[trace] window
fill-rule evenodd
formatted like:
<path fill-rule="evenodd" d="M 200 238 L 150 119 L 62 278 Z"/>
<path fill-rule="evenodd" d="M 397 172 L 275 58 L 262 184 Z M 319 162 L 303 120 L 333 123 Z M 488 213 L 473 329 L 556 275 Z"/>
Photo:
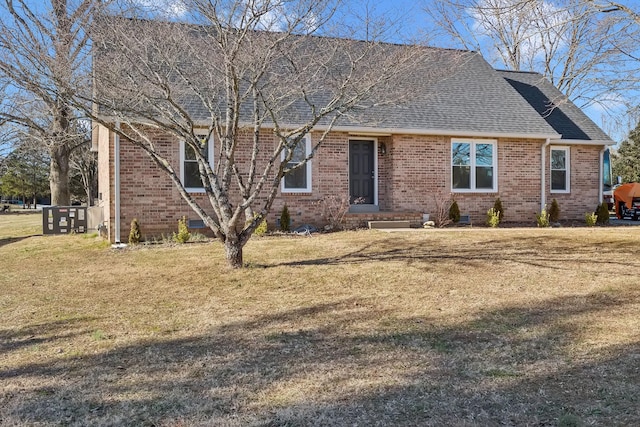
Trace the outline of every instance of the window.
<path fill-rule="evenodd" d="M 570 165 L 570 149 L 567 147 L 552 147 L 551 150 L 550 160 L 551 174 L 551 192 L 562 193 L 568 193 L 570 190 L 569 182 L 570 183 L 569 175 Z"/>
<path fill-rule="evenodd" d="M 496 141 L 480 140 L 476 141 L 470 140 L 454 140 L 452 144 L 452 190 L 456 192 L 493 192 L 497 190 Z"/>
<path fill-rule="evenodd" d="M 181 169 L 181 180 L 186 190 L 190 192 L 204 192 L 204 188 L 200 177 L 199 168 L 193 148 L 187 144 L 182 140 L 180 144 L 180 162 L 182 166 Z M 212 166 L 213 164 L 213 144 L 211 140 L 205 142 L 205 137 L 202 136 L 203 145 L 202 149 L 202 153 Z"/>
<path fill-rule="evenodd" d="M 306 164 L 296 169 L 285 174 L 282 186 L 282 191 L 291 193 L 300 192 L 311 192 L 311 161 L 308 161 Z M 294 149 L 292 158 L 287 164 L 288 169 L 289 168 L 293 167 L 303 161 L 311 152 L 311 139 L 309 135 L 305 135 L 305 136 Z M 285 154 L 283 150 L 283 158 Z"/>

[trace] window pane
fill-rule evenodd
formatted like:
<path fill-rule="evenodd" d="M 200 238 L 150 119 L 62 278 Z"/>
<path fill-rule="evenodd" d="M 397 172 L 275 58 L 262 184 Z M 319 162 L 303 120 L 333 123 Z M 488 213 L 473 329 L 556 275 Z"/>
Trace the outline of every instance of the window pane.
<path fill-rule="evenodd" d="M 493 167 L 486 167 L 476 167 L 476 188 L 481 189 L 493 189 Z"/>
<path fill-rule="evenodd" d="M 296 146 L 293 151 L 293 156 L 291 160 L 295 164 L 300 162 L 305 159 L 306 155 L 306 140 L 302 139 Z"/>
<path fill-rule="evenodd" d="M 192 147 L 190 146 L 185 142 L 185 157 L 184 155 L 185 160 L 194 160 L 195 162 L 195 153 Z"/>
<path fill-rule="evenodd" d="M 551 170 L 566 170 L 566 150 L 551 150 Z"/>
<path fill-rule="evenodd" d="M 284 177 L 284 181 L 283 190 L 306 190 L 310 186 L 307 177 L 307 172 L 310 165 L 306 163 L 305 165 L 295 170 L 288 172 Z M 303 161 L 304 161 L 308 154 L 307 145 L 307 137 L 301 139 L 293 149 L 292 158 L 287 164 L 287 167 L 291 168 Z"/>
<path fill-rule="evenodd" d="M 452 165 L 457 166 L 467 166 L 471 165 L 471 158 L 470 153 L 471 145 L 467 143 L 454 143 L 452 147 Z"/>
<path fill-rule="evenodd" d="M 284 184 L 286 189 L 307 189 L 307 169 L 306 169 L 308 165 L 305 165 L 297 169 L 289 172 L 284 176 Z M 290 162 L 287 167 L 293 167 L 299 162 Z"/>
<path fill-rule="evenodd" d="M 566 190 L 566 171 L 560 170 L 551 170 L 551 190 Z"/>
<path fill-rule="evenodd" d="M 493 166 L 493 144 L 476 144 L 475 149 L 476 147 L 476 166 Z"/>
<path fill-rule="evenodd" d="M 203 186 L 202 182 L 200 178 L 199 170 L 197 162 L 193 161 L 185 161 L 184 166 L 184 186 L 188 188 L 202 188 Z"/>
<path fill-rule="evenodd" d="M 186 142 L 184 142 L 184 157 L 183 170 L 184 180 L 183 185 L 187 188 L 204 188 L 200 178 L 199 169 L 196 159 L 194 148 L 193 148 Z M 202 137 L 203 145 L 201 149 L 201 155 L 208 161 L 208 142 Z"/>
<path fill-rule="evenodd" d="M 189 145 L 185 142 L 185 160 L 196 160 L 194 149 Z M 204 158 L 208 160 L 208 143 L 205 143 L 201 150 L 201 153 Z"/>
<path fill-rule="evenodd" d="M 470 189 L 471 187 L 470 175 L 471 169 L 469 166 L 453 166 L 453 189 Z"/>

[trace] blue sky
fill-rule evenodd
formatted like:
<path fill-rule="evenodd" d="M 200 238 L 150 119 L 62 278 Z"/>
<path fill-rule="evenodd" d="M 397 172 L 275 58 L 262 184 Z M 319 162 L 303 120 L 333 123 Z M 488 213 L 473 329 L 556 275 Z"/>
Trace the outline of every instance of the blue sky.
<path fill-rule="evenodd" d="M 376 1 L 369 1 L 378 12 L 388 13 L 392 17 L 401 17 L 404 26 L 403 31 L 407 36 L 416 35 L 422 40 L 426 40 L 429 45 L 441 47 L 459 47 L 450 40 L 441 37 L 434 33 L 428 14 L 424 11 L 426 0 L 380 0 Z M 612 95 L 600 105 L 596 103 L 583 107 L 583 111 L 597 124 L 605 130 L 616 142 L 625 139 L 631 126 L 635 127 L 636 123 L 626 116 L 626 107 L 616 100 L 621 95 Z M 506 68 L 501 63 L 488 55 L 488 51 L 484 50 L 485 59 L 497 68 Z M 628 92 L 623 95 L 633 104 L 638 95 L 634 92 Z M 631 7 L 637 7 L 637 0 L 630 0 Z M 352 0 L 357 3 L 366 5 L 367 1 Z M 616 120 L 623 122 L 616 124 Z"/>
<path fill-rule="evenodd" d="M 390 21 L 398 23 L 399 35 L 394 34 L 389 36 L 390 41 L 416 40 L 427 43 L 433 46 L 446 47 L 456 47 L 451 41 L 435 36 L 429 22 L 428 16 L 424 9 L 425 0 L 344 0 L 346 7 L 351 10 L 347 13 L 363 13 L 366 8 L 377 17 Z M 596 106 L 584 109 L 592 120 L 609 132 L 616 141 L 624 138 L 628 129 L 626 128 L 613 131 L 611 126 L 607 126 L 607 122 L 611 122 L 611 117 L 606 115 L 603 109 Z M 176 0 L 137 0 L 140 4 L 153 5 L 172 3 Z M 500 64 L 495 62 L 491 64 L 498 68 L 504 68 Z M 41 6 L 41 1 L 35 1 L 31 4 Z M 491 62 L 492 58 L 484 57 Z"/>

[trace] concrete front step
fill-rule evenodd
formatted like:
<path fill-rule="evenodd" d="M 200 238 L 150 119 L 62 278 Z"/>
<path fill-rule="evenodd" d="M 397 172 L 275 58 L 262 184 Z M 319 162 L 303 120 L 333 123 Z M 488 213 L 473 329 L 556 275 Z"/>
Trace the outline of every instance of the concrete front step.
<path fill-rule="evenodd" d="M 378 212 L 369 212 L 347 213 L 344 218 L 344 224 L 347 229 L 370 228 L 369 222 L 404 221 L 403 227 L 408 220 L 410 227 L 421 227 L 423 222 L 422 220 L 423 214 L 419 212 L 405 211 L 400 212 L 392 211 L 382 211 Z"/>
<path fill-rule="evenodd" d="M 410 228 L 410 221 L 406 220 L 382 220 L 380 221 L 368 221 L 368 227 L 371 229 L 378 229 L 399 228 Z"/>

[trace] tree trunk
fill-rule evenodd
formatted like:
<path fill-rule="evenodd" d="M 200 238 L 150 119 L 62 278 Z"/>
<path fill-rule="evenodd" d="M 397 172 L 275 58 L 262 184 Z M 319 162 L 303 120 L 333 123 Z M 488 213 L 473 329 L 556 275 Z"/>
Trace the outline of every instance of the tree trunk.
<path fill-rule="evenodd" d="M 67 147 L 63 146 L 59 146 L 51 149 L 50 175 L 49 179 L 50 183 L 51 199 L 51 205 L 56 206 L 70 206 L 69 169 L 69 157 Z"/>
<path fill-rule="evenodd" d="M 232 239 L 227 239 L 225 242 L 225 249 L 226 257 L 228 264 L 231 268 L 237 269 L 243 267 L 243 246 L 240 241 Z"/>
<path fill-rule="evenodd" d="M 81 173 L 83 185 L 87 199 L 87 207 L 93 206 L 93 185 L 92 174 L 86 171 L 82 171 Z"/>

